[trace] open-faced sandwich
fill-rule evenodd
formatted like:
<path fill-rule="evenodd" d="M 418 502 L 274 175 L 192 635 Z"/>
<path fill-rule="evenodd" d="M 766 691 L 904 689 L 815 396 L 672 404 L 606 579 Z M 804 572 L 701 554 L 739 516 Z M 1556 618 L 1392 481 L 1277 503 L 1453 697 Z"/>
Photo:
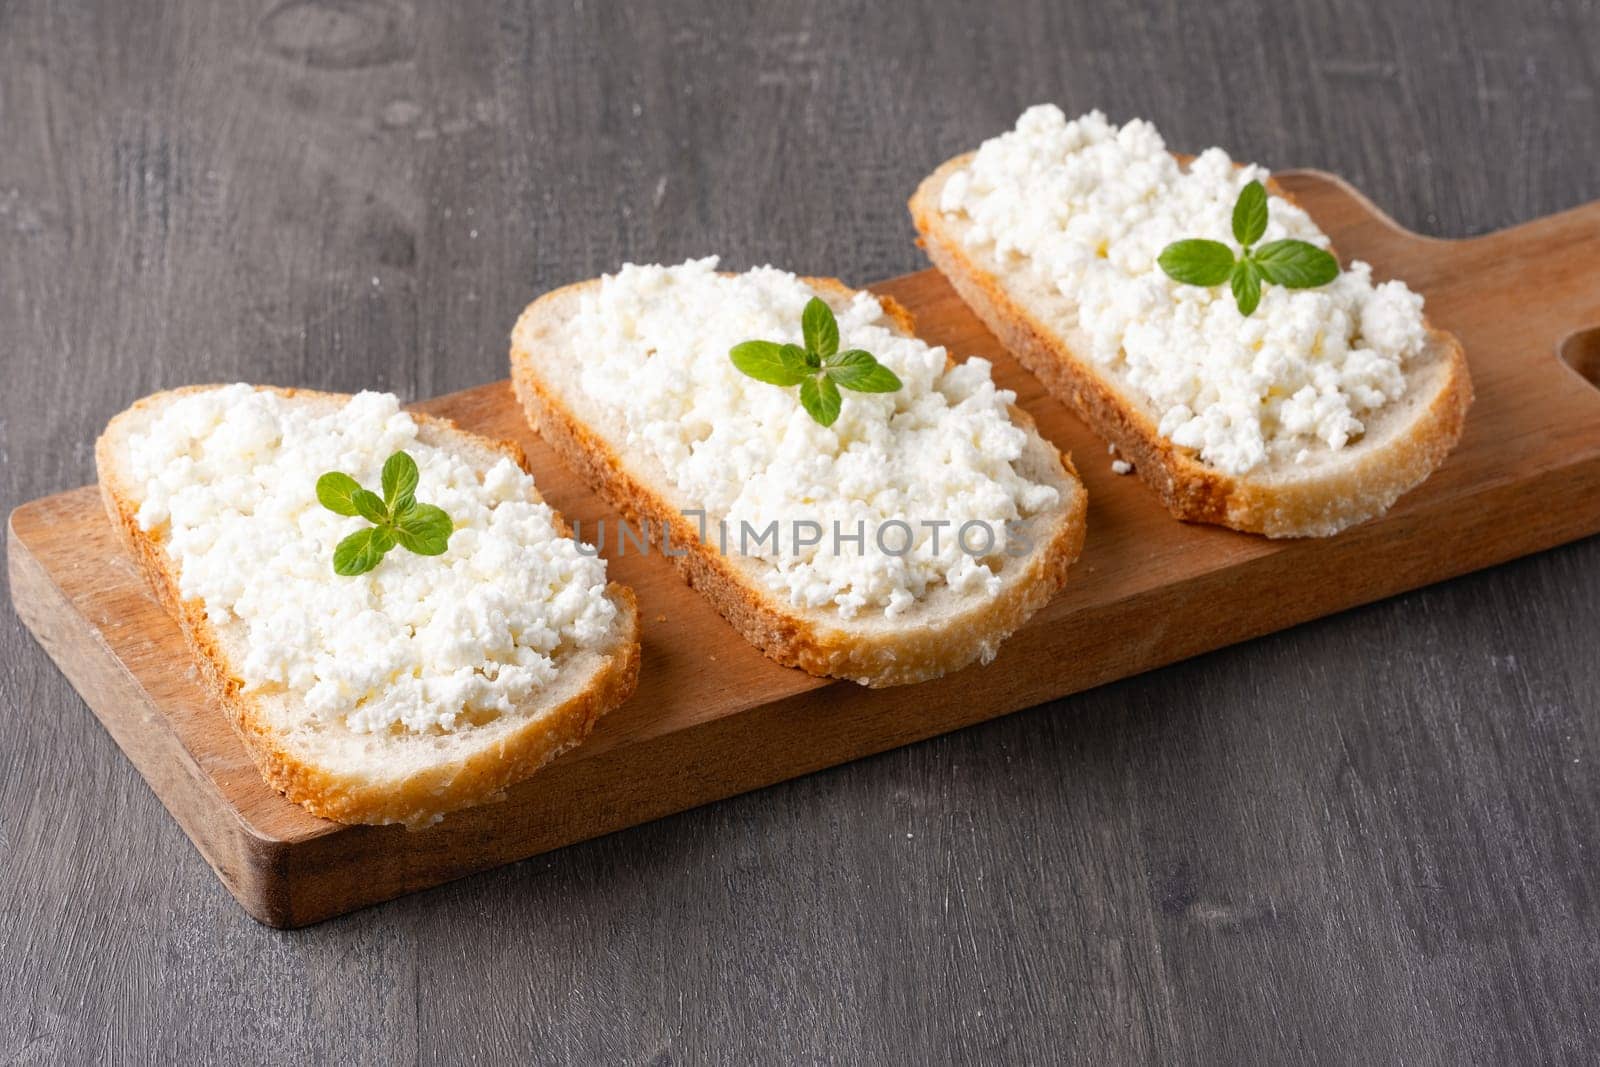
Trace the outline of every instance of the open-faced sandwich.
<path fill-rule="evenodd" d="M 637 615 L 631 591 L 606 581 L 606 563 L 571 538 L 561 518 L 540 497 L 516 447 L 461 431 L 445 420 L 407 413 L 387 394 L 342 395 L 231 385 L 174 390 L 146 398 L 113 419 L 96 446 L 99 485 L 114 527 L 184 633 L 204 677 L 268 783 L 316 815 L 343 822 L 427 825 L 448 812 L 493 798 L 587 736 L 596 720 L 632 692 L 638 669 Z"/>
<path fill-rule="evenodd" d="M 780 663 L 876 686 L 922 681 L 993 656 L 1001 641 L 1058 592 L 1083 542 L 1086 495 L 1071 466 L 993 381 L 986 359 L 958 361 L 916 337 L 908 313 L 888 299 L 770 268 L 726 275 L 709 258 L 673 266 L 625 266 L 618 273 L 550 293 L 529 306 L 514 329 L 511 362 L 515 389 L 534 427 L 626 517 L 669 554 L 682 573 L 748 640 Z"/>
<path fill-rule="evenodd" d="M 1258 166 L 1237 166 L 1217 147 L 1187 161 L 1171 155 L 1152 124 L 1136 120 L 1117 128 L 1096 111 L 1070 122 L 1057 107 L 1030 108 L 1012 130 L 945 164 L 921 184 L 909 206 L 927 254 L 986 325 L 1059 398 L 1107 438 L 1178 517 L 1279 537 L 1325 536 L 1381 513 L 1438 467 L 1459 438 L 1472 390 L 1460 343 L 1424 319 L 1421 298 L 1398 280 L 1375 284 L 1369 266 L 1356 261 L 1341 271 L 1320 228 Z"/>

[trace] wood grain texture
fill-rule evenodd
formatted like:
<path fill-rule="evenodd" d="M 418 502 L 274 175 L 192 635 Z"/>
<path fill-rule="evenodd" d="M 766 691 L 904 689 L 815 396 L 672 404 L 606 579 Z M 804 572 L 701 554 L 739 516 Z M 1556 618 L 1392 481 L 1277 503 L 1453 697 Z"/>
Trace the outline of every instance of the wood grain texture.
<path fill-rule="evenodd" d="M 741 641 L 659 554 L 648 557 L 616 535 L 618 517 L 527 426 L 506 382 L 446 395 L 420 405 L 473 432 L 518 443 L 549 502 L 599 541 L 613 577 L 638 594 L 646 660 L 634 698 L 605 717 L 580 750 L 510 792 L 507 802 L 454 814 L 432 831 L 343 826 L 315 818 L 259 781 L 224 712 L 197 685 L 187 643 L 120 549 L 93 486 L 28 503 L 11 515 L 8 550 L 14 607 L 247 910 L 271 926 L 299 926 L 441 882 L 977 722 L 1600 531 L 1600 399 L 1559 356 L 1559 343 L 1600 317 L 1600 287 L 1588 284 L 1589 250 L 1600 245 L 1600 201 L 1504 232 L 1457 243 L 1423 239 L 1401 229 L 1349 186 L 1324 173 L 1286 172 L 1278 177 L 1338 245 L 1372 263 L 1379 277 L 1405 275 L 1464 346 L 1482 397 L 1446 467 L 1382 518 L 1337 538 L 1282 542 L 1174 522 L 1151 491 L 1106 469 L 1101 442 L 997 344 L 942 276 L 929 270 L 875 286 L 908 308 L 928 342 L 993 361 L 997 383 L 1015 392 L 1046 438 L 1079 460 L 1091 501 L 1089 538 L 1067 589 L 1009 639 L 992 665 L 955 672 L 933 684 L 872 692 L 781 668 Z"/>
<path fill-rule="evenodd" d="M 597 1061 L 650 1063 L 764 1060 L 1246 1062 L 1592 1062 L 1600 1046 L 1591 993 L 1600 983 L 1593 856 L 1600 843 L 1599 726 L 1600 543 L 1591 540 L 952 735 L 517 865 L 293 935 L 263 929 L 241 914 L 133 769 L 12 617 L 0 631 L 0 1061 Z M 1592 162 L 1600 153 L 1600 16 L 1592 0 L 1526 4 L 1224 1 L 1212 4 L 648 4 L 57 4 L 25 0 L 0 9 L 0 506 L 87 483 L 93 433 L 133 398 L 170 384 L 243 378 L 339 390 L 378 385 L 415 399 L 500 379 L 508 327 L 530 294 L 616 266 L 723 250 L 733 268 L 769 261 L 859 281 L 921 268 L 902 203 L 921 175 L 1042 100 L 1154 118 L 1180 149 L 1220 142 L 1253 159 L 1337 170 L 1414 230 L 1477 234 L 1600 197 Z"/>

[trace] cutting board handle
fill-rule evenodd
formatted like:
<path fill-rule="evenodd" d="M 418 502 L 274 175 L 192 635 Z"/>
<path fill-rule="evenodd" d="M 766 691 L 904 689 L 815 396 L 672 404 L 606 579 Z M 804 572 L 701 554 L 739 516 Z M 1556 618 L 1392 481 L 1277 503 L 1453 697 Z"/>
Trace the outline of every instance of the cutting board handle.
<path fill-rule="evenodd" d="M 1485 235 L 1456 242 L 1457 249 L 1451 259 L 1458 269 L 1471 271 L 1483 279 L 1486 299 L 1491 299 L 1557 347 L 1565 347 L 1584 334 L 1600 327 L 1600 201 L 1593 201 L 1565 211 Z"/>
<path fill-rule="evenodd" d="M 1526 349 L 1541 348 L 1552 353 L 1587 331 L 1600 326 L 1600 200 L 1501 230 L 1469 238 L 1439 238 L 1418 234 L 1403 227 L 1350 183 L 1329 172 L 1305 169 L 1279 172 L 1276 179 L 1309 206 L 1321 227 L 1340 234 L 1338 246 L 1342 256 L 1382 263 L 1388 275 L 1400 277 L 1429 295 L 1430 313 L 1466 311 L 1470 317 L 1487 314 L 1505 317 L 1526 335 Z M 1452 315 L 1438 314 L 1446 323 Z"/>

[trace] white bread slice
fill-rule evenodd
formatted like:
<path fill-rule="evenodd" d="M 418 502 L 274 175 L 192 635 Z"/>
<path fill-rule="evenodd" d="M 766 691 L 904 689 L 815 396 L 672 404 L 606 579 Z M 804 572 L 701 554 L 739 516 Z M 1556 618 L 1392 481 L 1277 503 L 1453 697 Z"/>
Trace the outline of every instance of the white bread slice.
<path fill-rule="evenodd" d="M 1003 563 L 1001 592 L 993 596 L 961 595 L 944 586 L 935 587 L 898 619 L 865 613 L 846 620 L 831 608 L 796 608 L 765 586 L 760 576 L 771 564 L 699 542 L 697 526 L 682 514 L 701 505 L 683 497 L 656 458 L 624 445 L 614 418 L 588 397 L 579 383 L 581 369 L 568 339 L 583 290 L 601 284 L 596 279 L 550 292 L 527 307 L 513 330 L 511 363 L 515 391 L 531 424 L 594 488 L 631 522 L 645 527 L 658 545 L 661 528 L 669 528 L 675 563 L 687 583 L 707 598 L 741 635 L 775 661 L 816 675 L 846 678 L 875 688 L 934 679 L 977 660 L 990 661 L 1001 642 L 1057 593 L 1083 546 L 1087 497 L 1069 459 L 1038 434 L 1031 417 L 1013 406 L 1011 419 L 1028 433 L 1028 446 L 1016 467 L 1026 478 L 1058 489 L 1058 505 L 1030 521 L 1031 552 Z M 838 311 L 846 306 L 855 294 L 836 279 L 803 279 Z M 914 334 L 910 313 L 891 300 L 879 298 L 899 331 Z"/>
<path fill-rule="evenodd" d="M 1241 476 L 1220 471 L 1158 433 L 1160 413 L 1113 369 L 1088 360 L 1089 340 L 1077 327 L 1073 302 L 1030 271 L 1000 264 L 988 249 L 975 249 L 964 242 L 970 221 L 945 215 L 939 207 L 945 182 L 969 165 L 975 152 L 948 161 L 921 183 L 908 205 L 927 256 L 999 341 L 1059 399 L 1116 448 L 1177 518 L 1277 537 L 1328 536 L 1385 512 L 1401 494 L 1418 485 L 1436 469 L 1458 441 L 1473 393 L 1464 353 L 1455 336 L 1430 327 L 1426 349 L 1406 364 L 1407 389 L 1400 400 L 1366 417 L 1364 435 L 1339 450 L 1315 449 L 1308 463 L 1272 462 Z M 1282 188 L 1269 181 L 1272 194 L 1291 200 Z"/>
<path fill-rule="evenodd" d="M 142 531 L 137 519 L 143 488 L 131 477 L 127 463 L 129 436 L 142 431 L 175 399 L 214 385 L 166 391 L 144 398 L 112 419 L 95 446 L 99 484 L 111 524 L 165 607 L 179 623 L 208 690 L 225 712 L 268 785 L 320 817 L 348 823 L 428 825 L 449 812 L 501 797 L 505 790 L 583 740 L 601 715 L 623 702 L 635 688 L 639 661 L 637 610 L 631 590 L 612 582 L 605 593 L 618 608 L 612 634 L 601 647 L 577 651 L 559 664 L 557 679 L 537 692 L 537 701 L 483 722 L 461 722 L 453 731 L 422 733 L 398 729 L 385 733 L 359 733 L 307 718 L 302 701 L 287 692 L 243 692 L 238 664 L 245 656 L 243 624 L 236 620 L 217 625 L 198 599 L 181 600 L 174 562 L 164 547 L 164 535 Z M 482 472 L 507 456 L 526 467 L 518 447 L 462 431 L 446 419 L 417 414 L 422 443 L 454 450 Z M 294 402 L 337 410 L 349 396 L 300 390 L 274 389 Z"/>

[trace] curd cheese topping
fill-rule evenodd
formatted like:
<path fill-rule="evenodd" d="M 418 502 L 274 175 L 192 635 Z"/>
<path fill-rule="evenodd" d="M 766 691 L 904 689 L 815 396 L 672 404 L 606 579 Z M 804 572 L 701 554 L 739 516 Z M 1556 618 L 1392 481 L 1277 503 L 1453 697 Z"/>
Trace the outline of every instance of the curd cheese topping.
<path fill-rule="evenodd" d="M 549 506 L 530 502 L 531 477 L 505 457 L 481 474 L 458 453 L 419 442 L 417 424 L 392 395 L 364 392 L 336 410 L 323 410 L 241 384 L 179 397 L 131 441 L 130 465 L 143 497 L 137 520 L 143 530 L 162 533 L 184 598 L 199 598 L 217 626 L 242 625 L 246 652 L 240 668 L 246 692 L 290 691 L 300 696 L 313 716 L 360 732 L 453 730 L 459 717 L 510 712 L 554 678 L 562 655 L 604 640 L 617 610 L 605 596 L 606 563 L 558 532 Z M 364 484 L 376 484 L 384 460 L 399 449 L 410 453 L 420 469 L 420 495 L 446 510 L 456 525 L 445 554 L 436 558 L 392 551 L 374 571 L 352 578 L 333 573 L 333 547 L 366 521 L 337 515 L 317 503 L 314 484 L 324 471 L 343 470 Z"/>
<path fill-rule="evenodd" d="M 752 339 L 801 343 L 802 309 L 817 293 L 793 274 L 767 267 L 734 276 L 718 275 L 714 256 L 672 267 L 627 265 L 584 296 L 572 327 L 586 395 L 614 415 L 628 445 L 656 458 L 681 494 L 704 510 L 707 529 L 726 523 L 730 548 L 771 563 L 764 580 L 797 607 L 835 607 L 845 619 L 867 610 L 896 618 L 936 586 L 992 595 L 1001 587 L 997 571 L 1016 526 L 1058 501 L 1055 488 L 1030 482 L 1013 467 L 1024 451 L 1027 435 L 1009 419 L 1013 393 L 995 388 L 988 361 L 974 357 L 947 370 L 946 350 L 896 333 L 877 298 L 862 292 L 837 313 L 841 350 L 865 349 L 902 379 L 900 391 L 874 394 L 846 392 L 837 422 L 822 427 L 797 403 L 796 390 L 762 383 L 742 374 L 728 357 L 731 347 Z M 777 522 L 781 543 L 740 541 L 743 524 L 758 532 Z M 801 522 L 815 523 L 825 534 L 815 546 L 790 533 Z M 957 536 L 966 525 L 965 548 Z"/>
<path fill-rule="evenodd" d="M 1179 284 L 1163 273 L 1156 259 L 1170 242 L 1205 237 L 1239 249 L 1231 228 L 1231 212 L 1243 186 L 1268 174 L 1256 165 L 1236 167 L 1221 148 L 1207 149 L 1185 169 L 1169 154 L 1156 128 L 1139 119 L 1117 128 L 1096 111 L 1070 122 L 1057 106 L 1043 105 L 1026 110 L 1013 130 L 984 143 L 968 166 L 952 175 L 942 190 L 941 211 L 968 221 L 965 243 L 1058 289 L 1074 306 L 1069 324 L 1090 337 L 1089 359 L 1112 369 L 1155 408 L 1161 434 L 1221 470 L 1240 475 L 1278 457 L 1304 462 L 1320 448 L 1338 451 L 1364 432 L 1363 418 L 1404 394 L 1404 366 L 1425 344 L 1421 297 L 1396 280 L 1374 286 L 1369 265 L 1356 261 L 1325 287 L 1298 291 L 1267 284 L 1253 316 L 1241 316 L 1227 286 L 1204 288 Z M 1273 195 L 1263 242 L 1293 237 L 1326 249 L 1329 241 L 1301 208 Z"/>

